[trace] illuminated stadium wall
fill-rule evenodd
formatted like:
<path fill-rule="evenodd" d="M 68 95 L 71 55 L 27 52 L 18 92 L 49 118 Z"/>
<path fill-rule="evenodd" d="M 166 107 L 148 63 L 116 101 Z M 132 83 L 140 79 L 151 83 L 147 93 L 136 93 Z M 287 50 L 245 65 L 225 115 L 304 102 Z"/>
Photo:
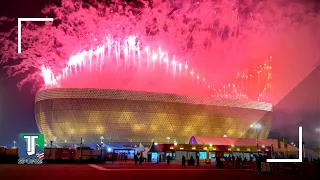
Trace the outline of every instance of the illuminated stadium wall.
<path fill-rule="evenodd" d="M 191 136 L 211 136 L 220 137 L 225 135 L 231 137 L 255 138 L 256 135 L 254 130 L 250 128 L 250 124 L 258 122 L 264 127 L 259 132 L 259 138 L 267 138 L 270 130 L 272 117 L 272 107 L 269 103 L 249 101 L 191 97 L 172 94 L 165 94 L 119 90 L 93 89 L 64 89 L 60 88 L 39 91 L 36 96 L 35 107 L 36 121 L 40 132 L 44 133 L 46 141 L 56 140 L 57 144 L 66 142 L 71 143 L 79 143 L 82 136 L 85 143 L 95 143 L 99 142 L 102 135 L 105 143 L 127 143 L 150 142 L 153 140 L 160 143 L 166 141 L 169 136 L 172 143 L 175 139 L 178 143 L 187 143 Z"/>

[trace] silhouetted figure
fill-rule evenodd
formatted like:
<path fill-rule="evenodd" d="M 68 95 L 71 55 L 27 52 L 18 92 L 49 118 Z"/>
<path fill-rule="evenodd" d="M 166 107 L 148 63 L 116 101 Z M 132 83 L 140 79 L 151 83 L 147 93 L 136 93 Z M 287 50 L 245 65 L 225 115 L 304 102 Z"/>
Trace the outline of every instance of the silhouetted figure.
<path fill-rule="evenodd" d="M 126 153 L 124 156 L 124 161 L 127 162 L 127 159 L 128 157 Z"/>
<path fill-rule="evenodd" d="M 138 160 L 139 160 L 137 155 L 135 153 L 134 158 L 135 165 L 137 165 Z"/>
<path fill-rule="evenodd" d="M 297 173 L 297 168 L 296 163 L 292 163 L 292 173 L 295 174 Z"/>
<path fill-rule="evenodd" d="M 199 166 L 199 154 L 198 156 L 197 154 L 196 159 L 197 166 Z"/>
<path fill-rule="evenodd" d="M 189 165 L 194 165 L 194 160 L 193 156 L 191 156 L 189 161 Z"/>
<path fill-rule="evenodd" d="M 247 162 L 247 158 L 245 157 L 243 160 L 243 162 Z"/>
<path fill-rule="evenodd" d="M 238 155 L 236 159 L 237 162 L 241 161 L 241 159 Z"/>
<path fill-rule="evenodd" d="M 141 153 L 139 161 L 139 165 L 142 165 L 143 159 L 142 153 Z"/>
<path fill-rule="evenodd" d="M 162 160 L 160 159 L 162 158 L 160 154 L 159 157 L 159 162 L 160 164 Z"/>
<path fill-rule="evenodd" d="M 112 163 L 114 163 L 115 158 L 115 154 L 113 152 L 111 159 L 112 157 Z"/>
<path fill-rule="evenodd" d="M 257 156 L 256 159 L 257 166 L 258 174 L 261 174 L 261 159 L 262 161 L 261 157 Z"/>
<path fill-rule="evenodd" d="M 165 158 L 167 158 L 167 163 L 169 166 L 170 162 L 170 156 L 169 155 Z"/>
<path fill-rule="evenodd" d="M 182 166 L 184 169 L 185 165 L 185 159 L 186 161 L 184 154 L 182 157 Z"/>
<path fill-rule="evenodd" d="M 218 155 L 216 158 L 216 168 L 220 168 L 221 160 L 220 162 L 220 157 Z"/>

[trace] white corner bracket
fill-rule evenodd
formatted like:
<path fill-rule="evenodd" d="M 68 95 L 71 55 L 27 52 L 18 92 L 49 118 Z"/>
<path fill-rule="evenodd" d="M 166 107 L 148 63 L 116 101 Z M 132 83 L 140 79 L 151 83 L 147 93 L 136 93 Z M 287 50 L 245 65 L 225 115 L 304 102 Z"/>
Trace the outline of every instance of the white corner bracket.
<path fill-rule="evenodd" d="M 276 164 L 276 162 L 280 163 L 295 162 L 302 162 L 302 154 L 303 150 L 302 148 L 303 144 L 302 139 L 302 128 L 303 127 L 299 126 L 299 158 L 297 159 L 267 159 L 266 161 L 269 163 L 275 162 Z"/>
<path fill-rule="evenodd" d="M 24 21 L 53 21 L 53 18 L 18 18 L 18 53 L 21 53 L 21 22 Z"/>

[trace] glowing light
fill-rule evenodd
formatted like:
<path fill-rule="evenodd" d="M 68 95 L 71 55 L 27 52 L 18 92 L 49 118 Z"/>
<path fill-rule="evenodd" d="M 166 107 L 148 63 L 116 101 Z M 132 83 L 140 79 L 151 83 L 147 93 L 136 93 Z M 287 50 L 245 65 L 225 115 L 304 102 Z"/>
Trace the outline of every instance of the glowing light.
<path fill-rule="evenodd" d="M 70 57 L 67 62 L 67 66 L 62 69 L 61 73 L 54 73 L 49 67 L 43 66 L 41 68 L 42 74 L 46 88 L 55 87 L 61 87 L 61 81 L 83 71 L 97 71 L 102 72 L 103 67 L 106 63 L 105 51 L 107 53 L 107 57 L 110 58 L 114 55 L 116 60 L 117 66 L 123 65 L 127 67 L 137 64 L 139 68 L 143 68 L 140 66 L 145 63 L 148 68 L 149 60 L 153 61 L 153 70 L 155 67 L 155 61 L 159 61 L 156 66 L 163 66 L 161 62 L 164 62 L 164 66 L 166 66 L 166 72 L 176 74 L 176 70 L 179 70 L 179 75 L 182 75 L 182 71 L 188 72 L 189 65 L 186 61 L 182 69 L 182 63 L 177 60 L 176 59 L 174 54 L 170 60 L 168 52 L 159 47 L 154 49 L 147 45 L 141 50 L 140 43 L 137 36 L 133 35 L 128 36 L 128 38 L 123 40 L 122 42 L 114 39 L 109 35 L 106 35 L 106 44 L 97 45 L 95 48 L 91 45 L 89 50 L 85 50 Z M 240 85 L 234 85 L 238 83 L 228 83 L 227 85 L 223 85 L 223 92 L 220 90 L 216 92 L 214 88 L 212 93 L 210 93 L 211 97 L 243 99 L 250 99 L 246 94 L 241 94 L 238 92 L 242 92 L 244 87 Z M 263 63 L 264 69 L 261 64 L 254 69 L 259 74 L 267 74 L 267 80 L 262 90 L 258 95 L 258 101 L 263 100 L 265 97 L 268 90 L 271 78 L 271 68 L 270 61 L 272 58 L 271 55 L 269 60 Z M 241 77 L 247 79 L 245 82 L 250 81 L 250 83 L 253 76 L 247 68 L 246 71 L 238 74 L 235 78 Z M 168 63 L 172 63 L 173 67 L 172 69 L 168 68 Z M 190 72 L 192 76 L 196 73 L 193 68 Z M 203 83 L 207 81 L 205 77 L 201 76 Z M 197 71 L 196 79 L 200 79 L 200 75 Z M 206 86 L 211 89 L 211 84 L 207 83 Z M 96 37 L 93 41 L 97 41 Z M 229 87 L 227 90 L 225 86 Z M 185 74 L 187 77 L 188 73 Z"/>
<path fill-rule="evenodd" d="M 259 129 L 262 128 L 261 124 L 257 123 L 250 125 L 251 128 Z"/>

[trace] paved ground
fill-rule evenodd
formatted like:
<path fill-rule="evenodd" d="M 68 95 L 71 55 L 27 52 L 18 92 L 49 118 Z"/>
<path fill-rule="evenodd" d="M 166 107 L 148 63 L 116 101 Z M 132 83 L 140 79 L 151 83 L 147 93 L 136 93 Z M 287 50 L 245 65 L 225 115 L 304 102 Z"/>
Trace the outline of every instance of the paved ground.
<path fill-rule="evenodd" d="M 0 165 L 0 179 L 3 180 L 9 179 L 10 180 L 17 180 L 21 179 L 26 180 L 46 180 L 83 179 L 90 180 L 94 179 L 113 180 L 139 180 L 143 179 L 160 180 L 186 180 L 190 179 L 194 180 L 203 178 L 210 179 L 237 179 L 235 180 L 244 179 L 263 179 L 274 180 L 279 179 L 283 180 L 296 178 L 280 175 L 257 175 L 256 173 L 243 171 L 220 169 L 216 169 L 211 165 L 202 165 L 199 167 L 190 167 L 186 166 L 186 168 L 182 169 L 179 164 L 172 164 L 168 166 L 165 164 L 154 164 L 146 163 L 140 166 L 135 166 L 131 161 L 126 163 L 120 163 L 96 165 L 91 164 L 89 165 L 81 164 L 83 165 L 73 164 L 56 164 L 34 165 Z"/>

